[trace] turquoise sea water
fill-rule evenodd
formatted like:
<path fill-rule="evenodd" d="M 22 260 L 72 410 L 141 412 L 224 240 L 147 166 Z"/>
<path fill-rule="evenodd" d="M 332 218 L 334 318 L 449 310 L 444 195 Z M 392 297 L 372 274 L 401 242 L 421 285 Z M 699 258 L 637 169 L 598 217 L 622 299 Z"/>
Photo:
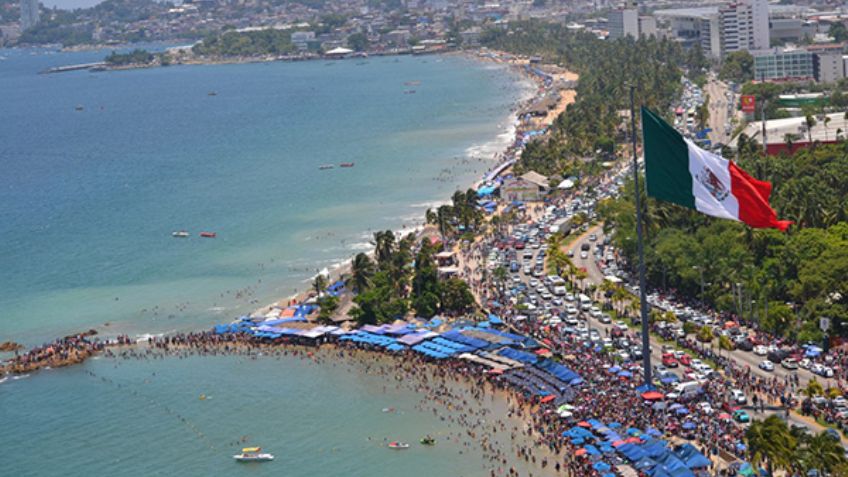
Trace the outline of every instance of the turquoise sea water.
<path fill-rule="evenodd" d="M 57 53 L 41 50 L 0 50 L 0 302 L 0 339 L 35 344 L 68 333 L 95 327 L 103 334 L 139 334 L 204 328 L 305 288 L 309 277 L 367 247 L 372 230 L 412 228 L 429 206 L 470 183 L 493 164 L 491 157 L 509 139 L 510 107 L 526 90 L 507 69 L 454 57 L 410 57 L 324 62 L 199 66 L 102 73 L 36 74 L 47 67 L 100 60 L 105 52 Z M 479 450 L 448 443 L 446 435 L 460 429 L 414 407 L 422 397 L 382 376 L 368 375 L 356 369 L 288 357 L 251 359 L 232 356 L 141 361 L 96 359 L 79 366 L 0 381 L 0 475 L 29 476 L 271 475 L 304 476 L 487 476 Z M 242 436 L 276 454 L 278 461 L 262 465 L 240 465 L 231 460 Z M 427 432 L 441 437 L 437 447 L 397 452 L 383 448 L 383 438 L 415 442 Z M 355 168 L 320 171 L 319 165 L 355 162 Z M 190 239 L 172 239 L 171 231 L 186 228 L 194 234 Z M 197 237 L 203 229 L 219 233 L 215 240 Z M 391 405 L 398 413 L 380 412 Z"/>
<path fill-rule="evenodd" d="M 392 57 L 345 61 L 175 67 L 102 73 L 77 72 L 49 75 L 35 74 L 50 66 L 100 60 L 106 52 L 58 53 L 41 50 L 0 50 L 0 100 L 4 115 L 0 131 L 0 237 L 0 338 L 32 344 L 64 334 L 96 327 L 103 334 L 138 334 L 204 328 L 307 288 L 309 277 L 367 247 L 370 234 L 377 229 L 410 227 L 421 221 L 427 206 L 449 197 L 457 187 L 466 187 L 492 164 L 492 155 L 509 139 L 510 107 L 527 90 L 508 69 L 457 57 Z M 188 239 L 172 239 L 171 231 L 187 228 L 193 235 Z M 202 231 L 217 231 L 217 239 L 202 239 L 197 235 Z M 353 168 L 339 169 L 341 162 L 356 162 Z M 333 170 L 318 170 L 322 164 L 336 164 Z"/>
<path fill-rule="evenodd" d="M 73 368 L 45 371 L 30 377 L 0 384 L 0 444 L 4 452 L 2 475 L 21 477 L 38 476 L 259 476 L 281 475 L 293 477 L 338 476 L 363 477 L 487 477 L 480 449 L 450 440 L 464 429 L 416 407 L 423 397 L 405 388 L 398 389 L 385 376 L 362 373 L 362 368 L 290 357 L 204 357 L 148 360 L 98 359 Z M 274 463 L 240 464 L 231 459 L 245 445 L 259 445 L 276 456 Z M 409 450 L 395 451 L 385 447 L 393 439 L 413 444 Z M 429 433 L 439 441 L 435 447 L 417 445 L 418 440 Z M 486 400 L 486 404 L 503 413 L 503 402 Z M 443 410 L 441 416 L 459 414 Z M 382 412 L 391 406 L 396 412 Z"/>

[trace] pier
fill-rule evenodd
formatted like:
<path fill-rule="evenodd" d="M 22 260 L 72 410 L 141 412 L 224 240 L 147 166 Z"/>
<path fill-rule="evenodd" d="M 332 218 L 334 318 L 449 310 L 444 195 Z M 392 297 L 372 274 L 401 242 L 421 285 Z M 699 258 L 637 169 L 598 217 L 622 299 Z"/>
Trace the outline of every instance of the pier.
<path fill-rule="evenodd" d="M 72 65 L 60 66 L 46 69 L 40 72 L 40 74 L 46 74 L 66 72 L 80 70 L 89 70 L 95 68 L 101 68 L 107 65 L 105 62 L 95 62 L 93 63 L 78 64 Z"/>

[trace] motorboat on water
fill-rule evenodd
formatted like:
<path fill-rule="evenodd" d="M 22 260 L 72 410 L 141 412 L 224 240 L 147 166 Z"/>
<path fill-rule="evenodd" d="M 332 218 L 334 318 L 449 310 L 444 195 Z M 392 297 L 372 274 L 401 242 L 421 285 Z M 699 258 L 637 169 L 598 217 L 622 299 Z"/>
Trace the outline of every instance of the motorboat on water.
<path fill-rule="evenodd" d="M 274 460 L 274 456 L 269 453 L 261 453 L 262 449 L 259 447 L 249 447 L 247 448 L 243 448 L 241 454 L 237 454 L 232 457 L 239 462 L 270 461 Z"/>
<path fill-rule="evenodd" d="M 354 167 L 355 163 L 353 162 L 344 162 L 340 164 L 340 167 L 345 168 L 349 168 Z"/>
<path fill-rule="evenodd" d="M 436 440 L 435 439 L 428 435 L 420 439 L 420 443 L 423 445 L 432 446 L 436 444 Z"/>
<path fill-rule="evenodd" d="M 324 170 L 333 169 L 334 166 L 330 164 L 320 165 L 319 168 L 320 170 Z"/>
<path fill-rule="evenodd" d="M 184 230 L 179 230 L 181 231 L 176 231 L 172 232 L 172 237 L 179 238 L 186 238 L 190 236 L 190 233 Z"/>
<path fill-rule="evenodd" d="M 205 231 L 200 233 L 200 236 L 206 238 L 214 238 L 217 236 L 216 232 L 207 232 Z"/>
<path fill-rule="evenodd" d="M 400 450 L 403 449 L 407 449 L 411 446 L 407 443 L 405 443 L 398 441 L 393 441 L 388 444 L 388 447 L 392 449 L 396 449 Z"/>

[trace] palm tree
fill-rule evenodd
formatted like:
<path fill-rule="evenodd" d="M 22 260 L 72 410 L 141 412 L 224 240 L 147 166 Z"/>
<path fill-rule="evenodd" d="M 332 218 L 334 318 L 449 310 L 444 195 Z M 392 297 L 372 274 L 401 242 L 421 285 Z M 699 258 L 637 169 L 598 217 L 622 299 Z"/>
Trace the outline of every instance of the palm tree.
<path fill-rule="evenodd" d="M 828 132 L 827 128 L 829 123 L 831 122 L 831 118 L 829 116 L 825 115 L 824 114 L 823 123 L 825 130 L 825 141 L 828 141 Z"/>
<path fill-rule="evenodd" d="M 313 281 L 313 288 L 319 296 L 325 291 L 328 285 L 328 281 L 326 276 L 322 273 L 318 273 L 320 274 L 316 275 Z"/>
<path fill-rule="evenodd" d="M 758 467 L 765 462 L 769 477 L 773 475 L 773 471 L 777 469 L 791 469 L 793 463 L 792 456 L 796 450 L 798 440 L 791 434 L 785 421 L 774 414 L 761 421 L 754 421 L 745 433 L 745 437 L 751 457 L 751 464 Z"/>
<path fill-rule="evenodd" d="M 364 253 L 359 253 L 354 258 L 351 269 L 352 273 L 347 282 L 353 289 L 356 294 L 361 293 L 366 290 L 371 286 L 371 280 L 375 272 L 375 265 L 368 255 Z"/>
<path fill-rule="evenodd" d="M 384 231 L 379 231 L 374 233 L 374 239 L 372 243 L 375 245 L 375 256 L 380 267 L 386 266 L 390 261 L 395 248 L 395 236 L 393 232 L 389 230 Z"/>
<path fill-rule="evenodd" d="M 807 114 L 805 117 L 805 123 L 808 135 L 808 142 L 811 147 L 812 145 L 812 128 L 816 125 L 816 121 L 812 114 Z"/>
<path fill-rule="evenodd" d="M 820 475 L 830 475 L 838 466 L 845 465 L 848 460 L 845 456 L 845 452 L 841 445 L 838 438 L 824 431 L 808 439 L 801 453 L 803 456 L 803 466 L 806 473 L 814 469 L 818 471 Z"/>
<path fill-rule="evenodd" d="M 824 394 L 824 390 L 821 384 L 814 378 L 808 382 L 808 386 L 801 391 L 806 396 L 810 398 L 815 396 Z"/>

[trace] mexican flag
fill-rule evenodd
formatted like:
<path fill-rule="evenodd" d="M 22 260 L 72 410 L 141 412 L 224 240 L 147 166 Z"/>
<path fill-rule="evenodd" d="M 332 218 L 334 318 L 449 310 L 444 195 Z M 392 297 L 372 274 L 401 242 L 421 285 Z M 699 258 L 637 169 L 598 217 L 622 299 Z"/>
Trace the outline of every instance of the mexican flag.
<path fill-rule="evenodd" d="M 776 228 L 784 232 L 792 222 L 778 220 L 775 211 L 769 206 L 769 197 L 772 189 L 770 183 L 754 179 L 733 162 L 698 147 L 655 114 L 643 107 L 642 118 L 647 194 L 652 197 L 694 209 L 707 215 L 739 221 L 755 228 Z"/>

